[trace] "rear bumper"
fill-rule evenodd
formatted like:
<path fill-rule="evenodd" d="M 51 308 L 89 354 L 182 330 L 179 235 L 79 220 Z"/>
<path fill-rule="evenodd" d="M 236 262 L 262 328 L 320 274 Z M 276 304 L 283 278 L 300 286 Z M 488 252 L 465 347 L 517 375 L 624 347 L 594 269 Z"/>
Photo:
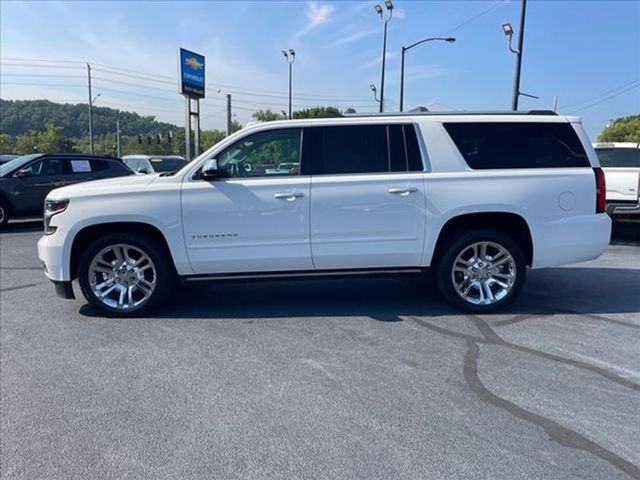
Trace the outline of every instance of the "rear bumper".
<path fill-rule="evenodd" d="M 612 202 L 607 204 L 606 208 L 606 212 L 613 218 L 617 220 L 640 220 L 640 203 L 628 202 Z"/>
<path fill-rule="evenodd" d="M 532 229 L 534 248 L 533 268 L 550 267 L 592 260 L 600 256 L 608 247 L 611 236 L 611 218 L 604 212 L 603 214 L 589 214 L 551 220 L 537 223 Z"/>

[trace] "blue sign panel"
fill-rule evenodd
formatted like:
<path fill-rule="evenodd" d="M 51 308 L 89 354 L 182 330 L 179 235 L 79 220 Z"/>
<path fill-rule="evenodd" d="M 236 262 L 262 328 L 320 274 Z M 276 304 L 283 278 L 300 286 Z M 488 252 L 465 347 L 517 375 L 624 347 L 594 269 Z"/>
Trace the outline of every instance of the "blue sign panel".
<path fill-rule="evenodd" d="M 183 94 L 192 98 L 205 98 L 205 56 L 180 48 L 180 67 L 181 89 Z"/>

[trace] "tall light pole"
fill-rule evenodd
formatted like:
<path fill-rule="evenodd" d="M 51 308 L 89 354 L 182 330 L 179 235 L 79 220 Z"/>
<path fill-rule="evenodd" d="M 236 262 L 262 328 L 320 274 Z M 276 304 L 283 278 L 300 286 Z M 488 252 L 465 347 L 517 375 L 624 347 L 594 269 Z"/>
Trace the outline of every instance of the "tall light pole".
<path fill-rule="evenodd" d="M 288 64 L 289 74 L 289 97 L 288 114 L 288 118 L 291 119 L 292 117 L 292 65 L 295 60 L 295 52 L 293 49 L 289 49 L 288 52 L 285 50 L 281 50 L 283 55 Z"/>
<path fill-rule="evenodd" d="M 420 45 L 427 42 L 434 41 L 444 41 L 449 43 L 453 43 L 457 40 L 453 37 L 434 37 L 421 40 L 410 45 L 406 47 L 402 45 L 401 56 L 401 68 L 400 91 L 400 100 L 399 109 L 401 113 L 403 111 L 404 91 L 404 82 L 405 60 L 405 53 L 411 49 Z"/>
<path fill-rule="evenodd" d="M 389 16 L 385 17 L 383 8 L 378 4 L 375 5 L 374 9 L 384 23 L 383 47 L 382 56 L 381 82 L 380 85 L 380 112 L 384 112 L 384 89 L 385 75 L 386 53 L 388 23 L 391 19 L 394 7 L 392 1 L 393 0 L 385 0 L 384 4 Z"/>
<path fill-rule="evenodd" d="M 502 28 L 505 34 L 509 39 L 509 50 L 516 55 L 516 63 L 512 96 L 512 110 L 516 111 L 518 108 L 519 95 L 531 96 L 520 93 L 520 86 L 521 70 L 523 47 L 524 32 L 525 28 L 526 4 L 526 0 L 521 0 L 520 28 L 518 34 L 518 45 L 515 50 L 512 46 L 513 29 L 510 23 L 503 24 Z"/>

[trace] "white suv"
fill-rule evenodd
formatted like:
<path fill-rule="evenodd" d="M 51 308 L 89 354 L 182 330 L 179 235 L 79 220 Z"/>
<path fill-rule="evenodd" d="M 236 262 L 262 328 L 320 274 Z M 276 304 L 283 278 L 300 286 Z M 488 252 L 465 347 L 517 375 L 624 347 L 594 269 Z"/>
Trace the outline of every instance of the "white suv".
<path fill-rule="evenodd" d="M 38 243 L 38 254 L 59 295 L 74 299 L 72 280 L 77 279 L 87 301 L 114 315 L 139 315 L 168 298 L 175 281 L 268 277 L 419 273 L 432 266 L 441 292 L 451 302 L 462 309 L 479 312 L 495 310 L 514 300 L 523 286 L 527 266 L 537 268 L 596 259 L 609 245 L 611 222 L 605 212 L 605 183 L 596 155 L 577 118 L 532 112 L 487 114 L 402 114 L 272 122 L 253 125 L 227 138 L 176 173 L 120 178 L 53 190 L 45 202 L 45 234 Z"/>

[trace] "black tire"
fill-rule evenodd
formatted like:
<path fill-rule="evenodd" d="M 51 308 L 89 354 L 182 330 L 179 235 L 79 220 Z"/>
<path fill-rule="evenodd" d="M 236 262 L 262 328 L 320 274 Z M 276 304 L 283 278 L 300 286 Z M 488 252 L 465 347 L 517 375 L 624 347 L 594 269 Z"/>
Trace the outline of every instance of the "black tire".
<path fill-rule="evenodd" d="M 0 198 L 0 228 L 4 227 L 8 222 L 10 217 L 10 208 L 8 202 L 2 198 Z"/>
<path fill-rule="evenodd" d="M 441 294 L 454 306 L 464 311 L 477 313 L 490 312 L 506 307 L 516 299 L 524 284 L 526 276 L 526 263 L 522 251 L 512 238 L 498 231 L 486 229 L 488 230 L 473 230 L 462 234 L 458 237 L 451 240 L 450 244 L 441 250 L 440 258 L 436 258 L 435 269 L 436 281 Z M 476 242 L 490 242 L 498 245 L 507 250 L 514 260 L 516 277 L 511 288 L 504 297 L 490 304 L 476 304 L 466 300 L 457 291 L 452 277 L 454 264 L 456 257 Z"/>
<path fill-rule="evenodd" d="M 110 316 L 120 317 L 143 316 L 159 306 L 171 296 L 176 277 L 170 256 L 157 240 L 148 235 L 132 233 L 128 234 L 122 233 L 114 233 L 94 240 L 81 255 L 78 266 L 78 278 L 82 293 L 88 302 L 93 306 L 105 312 Z M 144 253 L 151 261 L 155 270 L 155 286 L 148 298 L 142 303 L 125 310 L 111 307 L 98 298 L 92 288 L 90 276 L 90 267 L 95 257 L 104 249 L 117 244 L 124 244 L 132 246 Z"/>

